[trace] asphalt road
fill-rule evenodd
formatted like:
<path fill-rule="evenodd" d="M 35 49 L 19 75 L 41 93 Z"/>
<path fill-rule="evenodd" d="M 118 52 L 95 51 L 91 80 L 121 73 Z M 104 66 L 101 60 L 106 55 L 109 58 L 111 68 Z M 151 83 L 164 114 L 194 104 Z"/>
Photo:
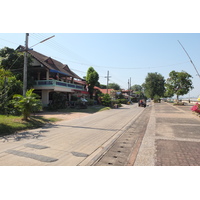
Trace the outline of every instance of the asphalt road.
<path fill-rule="evenodd" d="M 100 112 L 77 119 L 66 121 L 64 121 L 38 129 L 22 132 L 8 137 L 0 138 L 0 165 L 3 166 L 78 166 L 97 165 L 102 156 L 110 150 L 117 141 L 121 141 L 122 138 L 127 139 L 127 137 L 123 136 L 132 127 L 137 125 L 133 122 L 137 120 L 140 115 L 151 108 L 142 108 L 137 106 L 137 104 L 126 105 L 121 108 Z M 124 155 L 125 160 L 120 160 L 117 156 L 118 164 L 122 161 L 121 165 L 134 163 L 134 148 L 129 146 L 132 144 L 127 142 L 122 148 L 127 151 Z M 137 136 L 134 141 L 134 137 L 128 141 L 137 144 L 135 149 L 138 149 L 141 142 L 142 136 L 137 135 L 140 132 L 144 134 L 145 129 L 141 126 L 142 130 L 135 130 Z M 108 165 L 114 161 L 106 161 Z M 148 117 L 144 119 L 148 122 Z M 135 141 L 139 139 L 139 143 Z M 119 142 L 120 146 L 121 142 Z"/>

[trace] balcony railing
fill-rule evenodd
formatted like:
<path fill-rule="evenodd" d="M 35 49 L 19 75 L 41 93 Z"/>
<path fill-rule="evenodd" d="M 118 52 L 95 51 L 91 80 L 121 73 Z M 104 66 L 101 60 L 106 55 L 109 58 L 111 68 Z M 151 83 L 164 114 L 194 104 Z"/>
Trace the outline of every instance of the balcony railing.
<path fill-rule="evenodd" d="M 33 86 L 56 86 L 68 88 L 79 90 L 84 90 L 84 86 L 71 83 L 61 82 L 63 81 L 51 80 L 37 80 L 36 82 L 35 80 L 35 85 Z"/>

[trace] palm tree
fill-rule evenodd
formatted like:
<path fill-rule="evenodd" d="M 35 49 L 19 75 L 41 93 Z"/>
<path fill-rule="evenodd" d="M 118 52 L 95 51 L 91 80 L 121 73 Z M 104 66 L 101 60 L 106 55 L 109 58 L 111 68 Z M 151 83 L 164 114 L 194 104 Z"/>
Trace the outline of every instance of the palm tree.
<path fill-rule="evenodd" d="M 31 113 L 37 111 L 41 110 L 42 106 L 40 99 L 38 99 L 39 97 L 40 96 L 34 93 L 33 92 L 34 89 L 31 89 L 27 91 L 25 97 L 19 94 L 16 94 L 12 97 L 15 99 L 14 102 L 14 106 L 20 110 L 22 112 L 23 116 L 23 120 L 28 120 L 28 117 L 29 119 Z"/>

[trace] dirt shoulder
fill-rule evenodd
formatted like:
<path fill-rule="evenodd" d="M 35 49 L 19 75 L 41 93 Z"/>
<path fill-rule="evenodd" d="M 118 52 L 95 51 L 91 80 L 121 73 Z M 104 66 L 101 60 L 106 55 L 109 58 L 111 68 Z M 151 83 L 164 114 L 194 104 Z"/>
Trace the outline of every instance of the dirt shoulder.
<path fill-rule="evenodd" d="M 36 115 L 37 116 L 42 116 L 48 119 L 51 118 L 57 118 L 61 120 L 70 120 L 83 117 L 89 115 L 91 115 L 91 113 L 87 113 L 77 112 L 69 113 L 53 112 L 44 112 Z"/>

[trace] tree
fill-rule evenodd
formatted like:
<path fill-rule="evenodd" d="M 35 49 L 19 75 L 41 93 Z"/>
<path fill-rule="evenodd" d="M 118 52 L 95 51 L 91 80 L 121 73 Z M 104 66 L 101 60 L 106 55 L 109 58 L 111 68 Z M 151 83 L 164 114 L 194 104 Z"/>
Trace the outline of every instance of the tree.
<path fill-rule="evenodd" d="M 138 92 L 142 92 L 142 88 L 143 89 L 141 85 L 136 84 L 132 86 L 131 85 L 131 90 Z"/>
<path fill-rule="evenodd" d="M 107 85 L 101 84 L 98 86 L 102 89 L 106 89 L 107 87 Z"/>
<path fill-rule="evenodd" d="M 0 49 L 0 65 L 6 70 L 10 70 L 15 75 L 18 80 L 23 81 L 23 76 L 24 60 L 24 56 L 23 52 L 20 52 L 11 48 L 7 47 L 3 47 L 5 48 Z M 33 85 L 33 81 L 31 77 L 31 72 L 29 69 L 31 65 L 29 64 L 33 61 L 32 60 L 30 55 L 28 55 L 28 61 L 27 76 L 28 88 L 31 88 Z"/>
<path fill-rule="evenodd" d="M 131 91 L 132 89 L 137 96 L 138 98 L 139 96 L 139 98 L 144 96 L 143 91 L 143 87 L 140 85 L 136 84 L 132 86 L 131 87 Z"/>
<path fill-rule="evenodd" d="M 90 95 L 90 99 L 93 99 L 94 86 L 98 83 L 99 77 L 98 73 L 95 71 L 93 67 L 90 67 L 87 72 L 86 79 L 88 86 L 88 91 Z"/>
<path fill-rule="evenodd" d="M 24 97 L 25 96 L 18 94 L 16 94 L 12 97 L 15 99 L 14 102 L 15 107 L 19 109 L 22 113 L 23 114 L 23 118 L 24 120 L 28 120 L 28 117 L 29 119 L 31 113 L 37 111 L 41 110 L 42 106 L 40 99 L 38 99 L 39 97 L 40 96 L 34 93 L 33 92 L 34 89 L 31 89 L 26 92 L 26 96 Z"/>
<path fill-rule="evenodd" d="M 166 82 L 165 87 L 166 85 L 166 93 L 171 95 L 172 97 L 175 94 L 177 96 L 177 100 L 180 95 L 184 95 L 188 93 L 192 88 L 193 90 L 192 82 L 191 78 L 193 77 L 185 71 L 179 72 L 177 72 L 173 70 L 169 73 L 169 77 Z"/>
<path fill-rule="evenodd" d="M 120 90 L 121 89 L 119 85 L 115 83 L 109 83 L 108 85 L 108 89 Z"/>
<path fill-rule="evenodd" d="M 19 79 L 18 81 L 15 76 L 8 70 L 6 70 L 1 67 L 0 68 L 0 113 L 5 114 L 7 114 L 11 112 L 12 109 L 13 111 L 13 107 L 10 101 L 15 93 L 21 93 L 22 91 L 22 83 Z"/>
<path fill-rule="evenodd" d="M 163 97 L 165 92 L 165 81 L 164 77 L 160 74 L 156 72 L 157 73 L 148 73 L 148 74 L 145 80 L 145 84 L 144 82 L 143 84 L 145 95 L 149 98 L 154 99 L 154 97 L 160 96 L 158 97 Z"/>

